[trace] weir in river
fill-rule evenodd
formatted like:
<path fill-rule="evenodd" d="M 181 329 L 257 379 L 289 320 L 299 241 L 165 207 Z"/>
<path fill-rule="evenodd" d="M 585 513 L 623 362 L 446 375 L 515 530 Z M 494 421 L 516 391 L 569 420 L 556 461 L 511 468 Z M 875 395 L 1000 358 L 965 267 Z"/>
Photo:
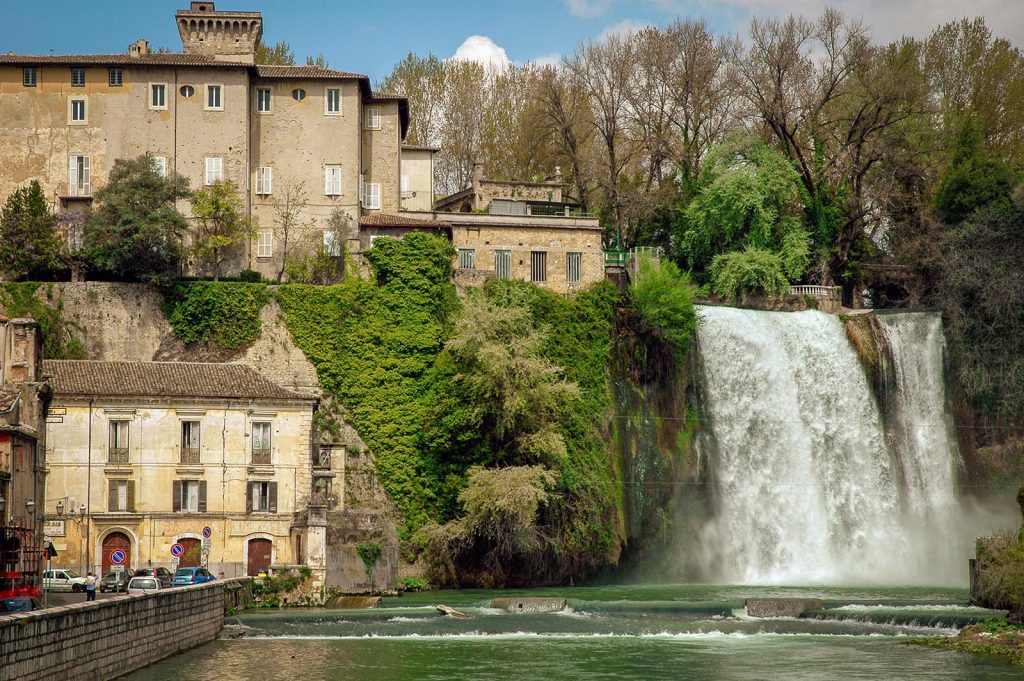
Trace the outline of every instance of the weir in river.
<path fill-rule="evenodd" d="M 972 533 L 956 531 L 963 525 L 957 497 L 957 471 L 960 466 L 943 381 L 944 344 L 939 315 L 930 313 L 886 314 L 878 318 L 890 376 L 877 393 L 839 318 L 816 311 L 786 313 L 702 306 L 698 335 L 700 408 L 706 427 L 695 443 L 700 456 L 707 458 L 713 511 L 699 529 L 696 548 L 706 577 L 715 581 L 754 584 L 964 584 Z"/>

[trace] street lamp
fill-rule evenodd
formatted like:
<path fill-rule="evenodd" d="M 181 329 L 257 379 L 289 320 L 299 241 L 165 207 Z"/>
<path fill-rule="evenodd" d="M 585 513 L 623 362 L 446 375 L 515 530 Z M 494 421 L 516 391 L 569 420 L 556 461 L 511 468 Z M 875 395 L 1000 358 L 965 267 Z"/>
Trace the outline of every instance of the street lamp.
<path fill-rule="evenodd" d="M 0 521 L 4 520 L 3 519 L 3 515 L 6 505 L 6 500 L 4 496 L 0 493 Z"/>
<path fill-rule="evenodd" d="M 33 499 L 28 499 L 25 503 L 25 507 L 27 512 L 30 516 L 34 514 L 35 507 L 35 503 Z"/>

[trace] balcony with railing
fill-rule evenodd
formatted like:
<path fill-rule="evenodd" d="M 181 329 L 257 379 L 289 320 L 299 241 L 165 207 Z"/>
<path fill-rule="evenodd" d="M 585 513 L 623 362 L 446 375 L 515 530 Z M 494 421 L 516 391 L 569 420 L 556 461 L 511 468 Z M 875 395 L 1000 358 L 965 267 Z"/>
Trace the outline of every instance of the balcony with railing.
<path fill-rule="evenodd" d="M 179 463 L 185 465 L 196 465 L 200 464 L 200 452 L 199 448 L 182 448 L 180 451 L 180 459 Z"/>
<path fill-rule="evenodd" d="M 272 461 L 270 449 L 252 449 L 252 458 L 251 463 L 254 465 L 271 465 Z"/>
<path fill-rule="evenodd" d="M 129 452 L 127 447 L 114 447 L 108 449 L 108 463 L 115 464 L 125 464 L 129 463 Z"/>

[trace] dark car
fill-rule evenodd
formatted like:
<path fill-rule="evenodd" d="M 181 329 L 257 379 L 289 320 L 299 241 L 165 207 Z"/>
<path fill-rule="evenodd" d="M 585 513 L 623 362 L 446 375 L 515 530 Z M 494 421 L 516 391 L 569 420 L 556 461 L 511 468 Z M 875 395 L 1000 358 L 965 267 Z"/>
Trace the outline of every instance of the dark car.
<path fill-rule="evenodd" d="M 113 571 L 109 571 L 100 581 L 98 587 L 100 592 L 115 591 L 125 592 L 131 576 L 128 571 L 117 572 Z"/>
<path fill-rule="evenodd" d="M 174 576 L 167 568 L 161 567 L 140 568 L 135 571 L 134 576 L 145 576 L 154 577 L 160 581 L 162 588 L 170 588 L 173 582 Z"/>
<path fill-rule="evenodd" d="M 206 568 L 200 567 L 187 567 L 180 568 L 175 572 L 173 580 L 173 586 L 179 586 L 196 584 L 200 584 L 215 580 L 215 576 L 210 573 Z"/>
<path fill-rule="evenodd" d="M 39 600 L 33 597 L 25 596 L 17 596 L 0 599 L 0 614 L 7 613 L 31 611 L 43 609 L 43 606 Z"/>

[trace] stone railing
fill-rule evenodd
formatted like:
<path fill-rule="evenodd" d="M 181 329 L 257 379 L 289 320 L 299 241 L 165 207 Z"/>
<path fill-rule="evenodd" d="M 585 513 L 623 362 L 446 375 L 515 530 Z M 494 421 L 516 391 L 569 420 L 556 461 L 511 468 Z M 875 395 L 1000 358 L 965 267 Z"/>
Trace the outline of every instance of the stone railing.
<path fill-rule="evenodd" d="M 841 287 L 835 286 L 809 285 L 795 285 L 789 287 L 789 294 L 793 296 L 809 296 L 833 300 L 837 300 L 841 298 Z"/>
<path fill-rule="evenodd" d="M 144 595 L 106 599 L 31 612 L 14 613 L 0 618 L 0 678 L 24 681 L 63 679 L 107 679 L 127 674 L 164 658 L 212 641 L 223 627 L 227 593 L 232 592 L 227 603 L 236 608 L 246 603 L 249 579 L 226 580 L 159 591 Z"/>

